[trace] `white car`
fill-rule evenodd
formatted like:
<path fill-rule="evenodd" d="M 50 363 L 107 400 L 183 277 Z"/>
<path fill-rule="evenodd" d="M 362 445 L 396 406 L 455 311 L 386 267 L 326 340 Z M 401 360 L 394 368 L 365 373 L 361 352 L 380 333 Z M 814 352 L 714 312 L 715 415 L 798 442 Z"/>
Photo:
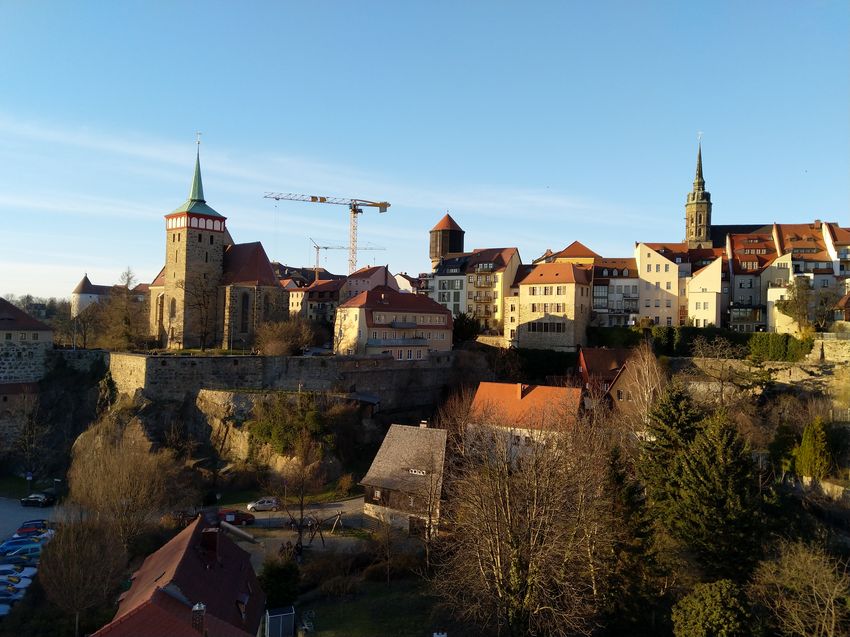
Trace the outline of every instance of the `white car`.
<path fill-rule="evenodd" d="M 32 578 L 37 573 L 37 569 L 32 566 L 4 565 L 0 565 L 0 579 L 9 576 L 16 576 L 26 578 Z"/>
<path fill-rule="evenodd" d="M 280 500 L 276 497 L 264 497 L 247 505 L 247 510 L 251 512 L 262 511 L 278 511 L 281 507 Z"/>

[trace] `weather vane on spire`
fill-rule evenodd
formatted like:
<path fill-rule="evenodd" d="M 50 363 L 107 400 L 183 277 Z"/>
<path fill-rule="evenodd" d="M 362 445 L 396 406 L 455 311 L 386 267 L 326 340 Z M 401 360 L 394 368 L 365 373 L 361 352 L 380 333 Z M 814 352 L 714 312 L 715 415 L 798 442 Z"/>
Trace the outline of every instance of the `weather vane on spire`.
<path fill-rule="evenodd" d="M 701 143 L 702 135 L 703 137 L 703 132 L 701 131 L 697 131 L 697 135 L 698 141 L 699 142 Z"/>
<path fill-rule="evenodd" d="M 198 131 L 196 133 L 196 144 L 199 146 L 201 142 L 201 138 L 202 132 Z"/>

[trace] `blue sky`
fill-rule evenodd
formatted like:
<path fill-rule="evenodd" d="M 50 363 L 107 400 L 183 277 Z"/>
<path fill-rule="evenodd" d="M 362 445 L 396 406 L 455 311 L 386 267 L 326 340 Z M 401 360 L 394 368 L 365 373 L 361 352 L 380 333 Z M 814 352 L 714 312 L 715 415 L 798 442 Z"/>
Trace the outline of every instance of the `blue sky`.
<path fill-rule="evenodd" d="M 390 200 L 392 207 L 386 216 L 368 210 L 360 220 L 360 242 L 387 249 L 361 253 L 360 263 L 388 263 L 393 271 L 421 272 L 428 268 L 428 231 L 448 209 L 466 231 L 466 247 L 517 246 L 525 261 L 578 239 L 605 256 L 630 256 L 634 242 L 682 240 L 685 196 L 693 180 L 697 131 L 703 131 L 704 174 L 713 199 L 715 223 L 830 220 L 850 225 L 850 7 L 846 2 L 333 2 L 36 2 L 5 0 L 0 13 L 0 293 L 67 296 L 86 271 L 95 283 L 113 283 L 129 265 L 143 282 L 156 275 L 164 258 L 164 215 L 185 201 L 193 168 L 195 131 L 203 131 L 202 164 L 207 202 L 227 217 L 236 242 L 262 241 L 270 258 L 298 266 L 313 263 L 308 237 L 338 245 L 347 243 L 347 210 L 341 207 L 263 200 L 267 190 Z M 321 262 L 332 271 L 346 272 L 346 252 L 325 252 Z"/>

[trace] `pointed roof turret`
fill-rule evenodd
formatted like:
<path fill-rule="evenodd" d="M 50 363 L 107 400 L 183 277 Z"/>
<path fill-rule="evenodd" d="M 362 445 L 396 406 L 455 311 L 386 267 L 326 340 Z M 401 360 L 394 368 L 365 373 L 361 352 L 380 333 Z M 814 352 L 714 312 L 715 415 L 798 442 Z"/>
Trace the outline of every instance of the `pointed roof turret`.
<path fill-rule="evenodd" d="M 696 174 L 694 182 L 694 190 L 704 190 L 705 182 L 703 176 L 703 172 L 701 154 L 701 142 L 699 142 L 698 149 L 698 153 L 696 170 Z"/>
<path fill-rule="evenodd" d="M 210 217 L 224 217 L 207 205 L 204 197 L 198 148 L 194 173 L 192 183 L 190 190 L 189 197 L 184 203 L 170 214 L 185 213 L 192 213 L 204 215 Z"/>
<path fill-rule="evenodd" d="M 459 231 L 463 232 L 462 228 L 458 225 L 452 217 L 448 213 L 432 228 L 431 232 L 445 230 L 450 230 Z"/>
<path fill-rule="evenodd" d="M 203 203 L 205 202 L 200 168 L 199 155 L 199 146 L 196 157 L 195 170 L 192 185 L 190 191 L 189 200 Z"/>

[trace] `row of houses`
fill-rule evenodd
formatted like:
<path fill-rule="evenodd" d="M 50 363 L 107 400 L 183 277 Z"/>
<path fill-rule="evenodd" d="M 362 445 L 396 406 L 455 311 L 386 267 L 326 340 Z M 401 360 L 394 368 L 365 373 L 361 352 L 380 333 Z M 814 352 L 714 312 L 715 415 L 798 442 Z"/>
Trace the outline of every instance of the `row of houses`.
<path fill-rule="evenodd" d="M 483 329 L 500 338 L 505 346 L 573 350 L 584 344 L 587 326 L 667 325 L 720 326 L 739 331 L 792 331 L 792 321 L 776 310 L 776 302 L 787 298 L 789 285 L 797 278 L 806 278 L 814 294 L 831 294 L 836 301 L 846 293 L 850 262 L 850 228 L 818 220 L 800 224 L 711 225 L 711 195 L 705 189 L 700 148 L 694 185 L 686 200 L 686 238 L 680 242 L 635 242 L 632 255 L 614 258 L 600 255 L 577 240 L 558 252 L 548 250 L 529 264 L 523 264 L 516 247 L 464 250 L 465 232 L 448 213 L 430 231 L 431 272 L 421 274 L 421 291 L 457 315 L 466 313 L 476 318 Z"/>

